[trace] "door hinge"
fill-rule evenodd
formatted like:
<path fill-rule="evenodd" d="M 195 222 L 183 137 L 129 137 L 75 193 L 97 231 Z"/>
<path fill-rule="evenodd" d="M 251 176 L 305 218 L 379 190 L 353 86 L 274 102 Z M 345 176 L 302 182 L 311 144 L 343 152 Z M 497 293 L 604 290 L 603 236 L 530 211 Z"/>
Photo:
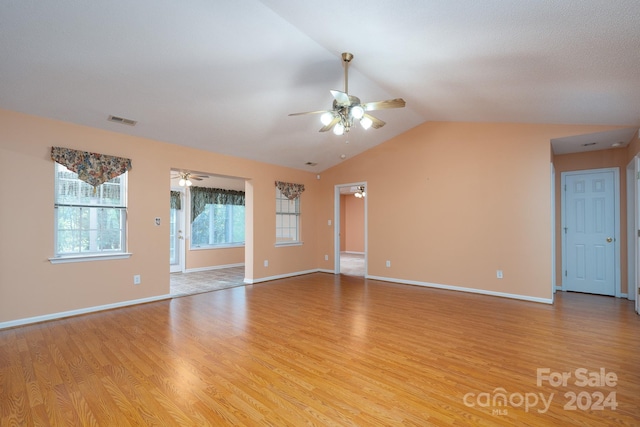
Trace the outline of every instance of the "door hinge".
<path fill-rule="evenodd" d="M 567 275 L 567 270 L 565 270 L 565 277 L 567 277 L 568 273 Z"/>
<path fill-rule="evenodd" d="M 564 187 L 564 191 L 567 191 L 567 186 L 565 183 Z M 639 171 L 639 175 L 640 177 L 640 173 Z"/>
<path fill-rule="evenodd" d="M 566 235 L 567 233 L 568 227 L 564 227 L 564 231 Z M 640 236 L 640 229 L 639 231 L 639 238 Z"/>

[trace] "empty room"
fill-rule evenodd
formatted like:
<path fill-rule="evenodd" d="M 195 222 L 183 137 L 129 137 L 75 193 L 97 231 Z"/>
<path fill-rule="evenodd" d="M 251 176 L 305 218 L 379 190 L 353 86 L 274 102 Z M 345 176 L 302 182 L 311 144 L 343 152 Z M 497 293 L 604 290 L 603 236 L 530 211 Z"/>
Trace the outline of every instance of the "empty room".
<path fill-rule="evenodd" d="M 638 301 L 640 269 L 640 6 L 636 1 L 526 2 L 423 1 L 291 2 L 283 0 L 151 2 L 46 2 L 27 0 L 0 3 L 0 295 L 0 426 L 240 426 L 638 425 L 640 421 L 640 321 Z"/>

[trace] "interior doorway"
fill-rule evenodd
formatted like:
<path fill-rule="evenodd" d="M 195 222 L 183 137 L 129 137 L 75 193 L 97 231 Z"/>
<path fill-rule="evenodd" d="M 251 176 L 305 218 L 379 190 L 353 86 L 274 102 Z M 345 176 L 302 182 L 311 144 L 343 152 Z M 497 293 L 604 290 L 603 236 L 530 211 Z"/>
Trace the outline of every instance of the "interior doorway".
<path fill-rule="evenodd" d="M 243 178 L 218 175 L 207 172 L 172 169 L 170 174 L 171 204 L 169 219 L 170 289 L 172 295 L 186 295 L 210 291 L 243 284 L 245 275 L 245 263 L 248 246 L 252 247 L 251 235 L 248 242 L 245 233 L 247 220 L 246 197 L 247 181 Z"/>
<path fill-rule="evenodd" d="M 367 273 L 367 189 L 366 181 L 357 183 L 337 185 L 335 189 L 335 236 L 334 240 L 335 244 L 335 274 L 341 274 L 366 277 Z"/>

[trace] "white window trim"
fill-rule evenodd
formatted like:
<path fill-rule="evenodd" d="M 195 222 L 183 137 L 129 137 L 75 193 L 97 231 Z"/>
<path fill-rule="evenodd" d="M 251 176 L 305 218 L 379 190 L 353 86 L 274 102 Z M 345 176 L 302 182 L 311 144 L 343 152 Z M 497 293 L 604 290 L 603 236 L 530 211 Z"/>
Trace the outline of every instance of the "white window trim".
<path fill-rule="evenodd" d="M 56 255 L 48 259 L 51 264 L 74 263 L 78 262 L 97 261 L 123 259 L 127 259 L 131 257 L 132 253 L 126 251 L 126 247 L 128 243 L 128 232 L 126 224 L 129 219 L 125 218 L 125 228 L 122 232 L 123 247 L 123 251 L 111 252 L 80 254 L 81 255 L 71 254 L 64 254 Z M 124 195 L 125 205 L 117 208 L 124 210 L 126 216 L 128 216 L 128 174 L 126 171 L 123 175 L 124 183 Z M 54 162 L 54 178 L 55 182 L 54 203 L 55 210 L 57 186 L 57 175 L 58 163 Z M 54 248 L 57 248 L 57 243 L 58 235 L 57 230 L 54 232 Z M 57 215 L 54 213 L 54 227 L 57 229 Z M 92 207 L 99 208 L 104 206 L 97 205 Z"/>
<path fill-rule="evenodd" d="M 71 256 L 65 256 L 49 258 L 50 263 L 53 264 L 72 263 L 92 261 L 102 261 L 109 260 L 126 259 L 130 258 L 134 254 L 126 252 L 128 253 L 99 254 L 95 255 Z"/>
<path fill-rule="evenodd" d="M 218 249 L 231 248 L 243 247 L 245 246 L 245 242 L 241 242 L 243 243 L 228 243 L 213 245 L 215 244 L 208 245 L 193 246 L 189 249 L 193 251 L 206 250 Z"/>
<path fill-rule="evenodd" d="M 301 226 L 301 205 L 299 197 L 296 201 L 297 205 L 297 212 L 279 212 L 277 206 L 275 211 L 276 217 L 276 235 L 277 233 L 277 219 L 278 215 L 290 215 L 296 217 L 297 227 L 297 233 L 298 240 L 292 241 L 286 241 L 278 242 L 276 241 L 274 245 L 277 247 L 288 246 L 300 246 L 304 243 L 300 238 L 302 233 Z M 278 195 L 282 194 L 280 190 L 276 186 L 276 203 L 279 199 Z"/>
<path fill-rule="evenodd" d="M 305 243 L 302 241 L 297 241 L 293 242 L 277 242 L 273 245 L 276 247 L 296 246 L 301 246 Z"/>

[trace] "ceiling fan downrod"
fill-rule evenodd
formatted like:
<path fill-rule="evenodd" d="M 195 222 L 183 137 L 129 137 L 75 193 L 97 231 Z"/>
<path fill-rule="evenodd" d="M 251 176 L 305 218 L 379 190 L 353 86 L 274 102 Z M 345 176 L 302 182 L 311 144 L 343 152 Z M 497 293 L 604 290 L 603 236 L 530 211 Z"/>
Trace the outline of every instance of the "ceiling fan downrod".
<path fill-rule="evenodd" d="M 348 69 L 350 61 L 353 59 L 353 54 L 347 52 L 343 52 L 345 53 L 342 53 L 342 57 L 344 65 L 344 72 L 345 78 L 344 91 L 347 95 L 348 93 Z"/>

